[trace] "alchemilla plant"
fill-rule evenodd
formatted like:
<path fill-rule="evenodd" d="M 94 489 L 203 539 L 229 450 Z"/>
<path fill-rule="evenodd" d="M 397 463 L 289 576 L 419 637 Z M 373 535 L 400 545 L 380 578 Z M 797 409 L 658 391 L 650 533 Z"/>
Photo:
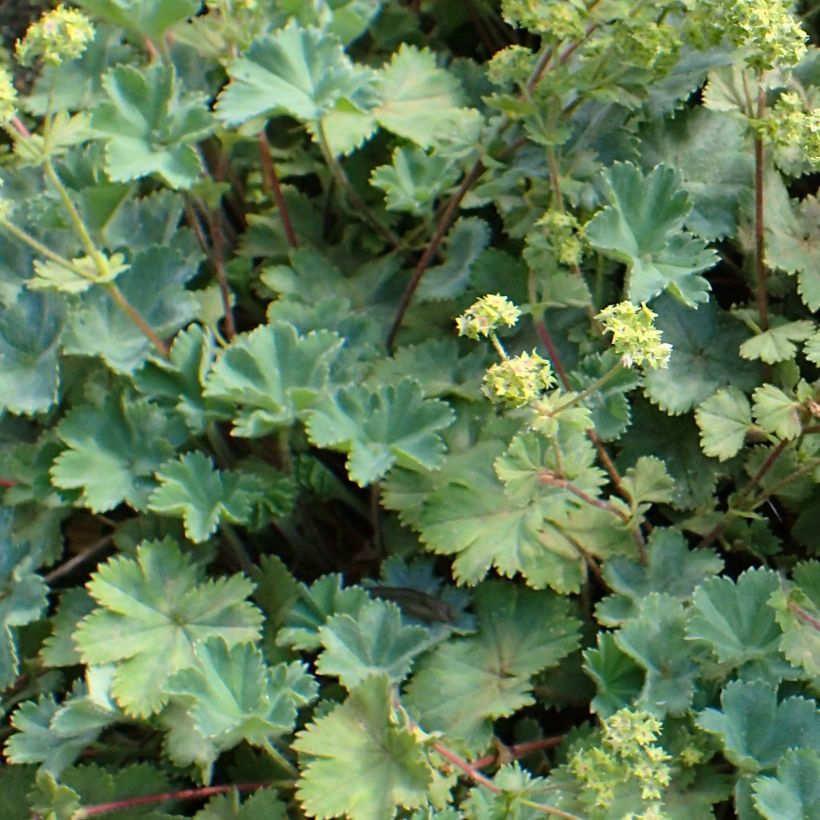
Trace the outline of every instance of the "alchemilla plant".
<path fill-rule="evenodd" d="M 0 618 L 1 812 L 6 820 L 301 818 L 488 820 L 496 818 L 809 820 L 820 817 L 820 323 L 820 61 L 817 5 L 776 0 L 282 0 L 75 0 L 74 5 L 43 3 L 7 42 L 0 70 Z"/>

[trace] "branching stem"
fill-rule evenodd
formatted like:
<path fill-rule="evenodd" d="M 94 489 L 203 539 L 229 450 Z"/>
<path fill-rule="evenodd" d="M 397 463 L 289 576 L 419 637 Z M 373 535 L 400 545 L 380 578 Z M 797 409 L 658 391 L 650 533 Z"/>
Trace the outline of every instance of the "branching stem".
<path fill-rule="evenodd" d="M 763 331 L 767 330 L 769 326 L 768 303 L 766 288 L 765 247 L 764 177 L 765 167 L 764 145 L 762 133 L 757 133 L 754 140 L 755 188 L 755 294 L 760 324 Z M 761 71 L 758 77 L 757 116 L 758 121 L 762 121 L 765 115 L 765 90 Z"/>

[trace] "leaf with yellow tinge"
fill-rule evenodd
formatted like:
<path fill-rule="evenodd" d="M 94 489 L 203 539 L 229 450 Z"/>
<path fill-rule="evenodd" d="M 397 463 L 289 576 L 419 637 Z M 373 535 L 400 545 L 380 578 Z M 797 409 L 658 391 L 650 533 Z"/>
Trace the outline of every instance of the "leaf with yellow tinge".
<path fill-rule="evenodd" d="M 412 809 L 426 803 L 432 772 L 416 734 L 394 721 L 389 680 L 386 676 L 376 675 L 368 678 L 350 693 L 347 700 L 297 734 L 293 747 L 300 755 L 302 774 L 297 786 L 297 795 L 306 813 L 315 818 L 333 818 L 344 816 L 352 820 L 383 820 L 394 817 L 398 807 Z"/>

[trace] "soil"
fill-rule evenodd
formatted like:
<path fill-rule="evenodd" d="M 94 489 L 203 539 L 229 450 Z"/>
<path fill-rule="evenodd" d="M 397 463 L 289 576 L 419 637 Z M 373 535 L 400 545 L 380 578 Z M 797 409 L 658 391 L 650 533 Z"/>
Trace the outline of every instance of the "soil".
<path fill-rule="evenodd" d="M 4 45 L 8 48 L 12 48 L 16 40 L 23 36 L 30 22 L 38 17 L 47 8 L 55 4 L 47 0 L 0 0 L 0 35 L 2 36 Z"/>

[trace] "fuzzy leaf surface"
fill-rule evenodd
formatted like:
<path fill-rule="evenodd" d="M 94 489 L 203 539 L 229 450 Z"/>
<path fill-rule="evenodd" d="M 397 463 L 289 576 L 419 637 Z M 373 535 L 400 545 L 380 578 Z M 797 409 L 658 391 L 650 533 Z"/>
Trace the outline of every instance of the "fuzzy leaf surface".
<path fill-rule="evenodd" d="M 263 747 L 273 739 L 292 731 L 297 716 L 297 707 L 312 701 L 318 692 L 316 682 L 299 663 L 269 668 L 265 663 L 261 652 L 248 643 L 240 643 L 230 647 L 220 638 L 211 638 L 195 648 L 195 665 L 177 672 L 168 679 L 166 688 L 168 693 L 186 703 L 196 731 L 221 749 L 231 748 L 243 741 Z"/>
<path fill-rule="evenodd" d="M 143 509 L 154 485 L 153 474 L 174 452 L 174 442 L 177 438 L 173 422 L 155 405 L 143 400 L 133 400 L 124 395 L 109 395 L 101 406 L 82 405 L 71 411 L 59 425 L 58 434 L 68 448 L 55 460 L 50 472 L 54 485 L 66 489 L 81 489 L 83 503 L 95 512 L 103 512 L 114 508 L 124 501 L 136 509 Z"/>
<path fill-rule="evenodd" d="M 205 396 L 235 404 L 239 410 L 234 417 L 233 435 L 250 438 L 262 436 L 293 423 L 299 414 L 310 406 L 327 386 L 330 366 L 340 350 L 341 339 L 331 332 L 323 331 L 300 336 L 292 325 L 284 323 L 261 326 L 252 332 L 238 337 L 212 368 L 205 387 Z"/>
<path fill-rule="evenodd" d="M 332 615 L 318 631 L 324 649 L 317 661 L 317 670 L 320 674 L 336 676 L 348 690 L 352 690 L 372 674 L 384 673 L 392 683 L 400 683 L 409 673 L 414 657 L 429 646 L 430 638 L 427 630 L 419 626 L 402 625 L 401 611 L 394 603 L 374 600 L 363 604 L 354 618 L 347 614 Z"/>
<path fill-rule="evenodd" d="M 695 419 L 700 430 L 700 439 L 703 452 L 707 455 L 724 461 L 733 457 L 741 450 L 747 433 L 752 423 L 751 407 L 745 394 L 736 387 L 730 386 L 719 390 L 712 396 L 700 404 L 695 411 Z"/>
<path fill-rule="evenodd" d="M 766 820 L 799 820 L 820 816 L 820 753 L 814 748 L 788 751 L 778 763 L 775 776 L 766 776 L 757 778 L 752 785 L 754 805 Z"/>
<path fill-rule="evenodd" d="M 320 404 L 308 416 L 307 431 L 312 442 L 318 446 L 339 450 L 348 454 L 346 465 L 351 479 L 362 487 L 381 479 L 395 463 L 408 468 L 432 470 L 440 466 L 444 457 L 444 445 L 437 433 L 452 423 L 454 414 L 447 404 L 441 400 L 424 398 L 420 385 L 415 380 L 405 379 L 395 385 L 388 385 L 371 390 L 360 387 L 341 388 L 332 400 Z"/>
<path fill-rule="evenodd" d="M 670 166 L 659 165 L 646 176 L 632 163 L 616 163 L 605 173 L 610 203 L 586 225 L 586 234 L 592 246 L 628 265 L 628 298 L 636 302 L 647 301 L 667 290 L 689 307 L 708 300 L 710 287 L 700 273 L 712 267 L 717 260 L 716 254 L 707 248 L 705 242 L 683 231 L 682 226 L 691 209 L 690 199 L 682 188 L 680 174 Z"/>
<path fill-rule="evenodd" d="M 776 690 L 762 681 L 747 682 L 733 681 L 726 685 L 721 695 L 721 709 L 709 708 L 699 713 L 697 723 L 703 729 L 717 736 L 723 748 L 724 755 L 744 772 L 753 772 L 773 770 L 782 756 L 790 749 L 817 749 L 820 745 L 820 713 L 813 701 L 799 697 L 789 697 L 778 703 Z"/>
<path fill-rule="evenodd" d="M 194 664 L 196 646 L 210 637 L 220 637 L 231 646 L 258 638 L 262 616 L 260 612 L 246 600 L 252 589 L 251 583 L 240 575 L 203 582 L 198 571 L 172 540 L 145 542 L 138 548 L 135 558 L 113 557 L 101 566 L 88 584 L 89 591 L 99 606 L 79 624 L 74 636 L 84 663 L 117 663 L 112 692 L 119 705 L 129 714 L 144 717 L 159 710 L 167 699 L 166 682 L 172 674 Z M 163 646 L 162 654 L 157 654 L 156 646 Z"/>
<path fill-rule="evenodd" d="M 187 189 L 198 179 L 202 169 L 195 145 L 213 130 L 213 121 L 203 97 L 196 94 L 180 95 L 174 70 L 158 63 L 141 71 L 125 64 L 112 69 L 103 79 L 103 85 L 110 101 L 99 103 L 92 116 L 92 127 L 106 138 L 106 171 L 113 181 L 128 181 L 154 174 L 160 176 L 172 189 Z"/>

